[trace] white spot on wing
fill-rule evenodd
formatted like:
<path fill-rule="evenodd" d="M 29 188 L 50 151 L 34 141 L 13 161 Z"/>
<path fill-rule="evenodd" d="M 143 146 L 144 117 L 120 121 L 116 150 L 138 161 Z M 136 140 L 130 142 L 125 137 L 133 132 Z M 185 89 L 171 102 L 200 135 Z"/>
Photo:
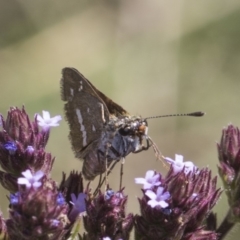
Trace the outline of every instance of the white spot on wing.
<path fill-rule="evenodd" d="M 74 95 L 74 89 L 70 88 L 70 93 L 73 97 Z"/>
<path fill-rule="evenodd" d="M 95 133 L 96 129 L 94 125 L 93 124 L 92 127 L 92 131 L 94 131 Z"/>
<path fill-rule="evenodd" d="M 81 80 L 80 82 L 80 86 L 78 90 L 81 91 L 83 89 L 82 82 Z"/>
<path fill-rule="evenodd" d="M 87 135 L 85 127 L 83 124 L 83 120 L 82 115 L 80 111 L 80 109 L 76 109 L 76 112 L 80 126 L 80 130 L 82 133 L 83 142 L 83 146 L 86 146 L 87 144 Z"/>
<path fill-rule="evenodd" d="M 106 122 L 104 114 L 104 107 L 102 103 L 99 103 L 100 107 L 101 107 L 102 117 L 103 122 Z"/>

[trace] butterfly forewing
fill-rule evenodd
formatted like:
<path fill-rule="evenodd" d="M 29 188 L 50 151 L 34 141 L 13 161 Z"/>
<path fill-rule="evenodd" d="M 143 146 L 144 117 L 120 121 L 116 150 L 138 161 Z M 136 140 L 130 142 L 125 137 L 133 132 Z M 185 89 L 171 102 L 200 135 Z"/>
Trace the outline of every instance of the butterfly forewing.
<path fill-rule="evenodd" d="M 65 108 L 65 114 L 70 127 L 70 137 L 73 149 L 77 157 L 82 157 L 82 151 L 87 148 L 88 145 L 100 138 L 104 123 L 109 121 L 109 112 L 105 104 L 97 94 L 87 79 L 76 70 L 72 68 L 64 68 L 62 72 L 61 86 L 62 96 L 62 100 L 66 101 Z"/>
<path fill-rule="evenodd" d="M 108 109 L 108 110 L 110 113 L 111 114 L 118 117 L 118 116 L 125 115 L 129 115 L 128 112 L 119 105 L 113 101 L 104 94 L 97 89 L 89 82 L 90 83 L 92 87 L 98 95 L 106 105 Z"/>

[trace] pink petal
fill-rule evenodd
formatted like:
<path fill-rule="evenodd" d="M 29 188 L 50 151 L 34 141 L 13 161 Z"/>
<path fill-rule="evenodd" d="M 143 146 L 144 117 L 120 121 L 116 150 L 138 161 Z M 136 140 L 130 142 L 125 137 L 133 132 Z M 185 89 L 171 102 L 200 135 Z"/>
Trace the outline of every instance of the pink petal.
<path fill-rule="evenodd" d="M 158 205 L 158 202 L 155 200 L 149 200 L 148 202 L 148 206 L 149 205 L 153 208 Z"/>
<path fill-rule="evenodd" d="M 72 203 L 75 204 L 76 203 L 77 199 L 75 195 L 75 194 L 72 193 L 71 196 Z"/>
<path fill-rule="evenodd" d="M 19 179 L 18 177 L 17 183 L 21 185 L 24 185 L 29 183 L 29 181 L 25 178 L 20 177 Z"/>
<path fill-rule="evenodd" d="M 164 201 L 160 201 L 159 203 L 159 207 L 160 206 L 163 208 L 165 208 L 169 206 L 169 204 L 168 203 Z"/>
<path fill-rule="evenodd" d="M 43 119 L 45 120 L 49 120 L 50 118 L 50 113 L 47 111 L 42 110 L 44 111 L 42 111 L 43 115 Z"/>
<path fill-rule="evenodd" d="M 162 194 L 161 198 L 162 200 L 166 200 L 170 198 L 170 196 L 171 196 L 169 192 L 166 192 Z"/>
<path fill-rule="evenodd" d="M 152 190 L 147 190 L 145 193 L 146 197 L 147 196 L 151 199 L 156 199 L 157 196 L 156 195 Z"/>
<path fill-rule="evenodd" d="M 156 195 L 159 197 L 162 195 L 164 188 L 163 187 L 159 187 L 158 186 Z"/>
<path fill-rule="evenodd" d="M 138 184 L 145 184 L 146 183 L 146 179 L 144 178 L 135 178 L 135 183 Z"/>
<path fill-rule="evenodd" d="M 36 172 L 33 177 L 34 181 L 37 181 L 41 179 L 44 175 L 44 173 L 40 170 Z"/>
<path fill-rule="evenodd" d="M 150 170 L 146 172 L 145 179 L 148 180 L 146 179 L 151 179 L 154 175 L 154 171 L 152 170 Z"/>
<path fill-rule="evenodd" d="M 62 117 L 59 115 L 56 116 L 52 118 L 51 119 L 52 123 L 54 123 L 58 124 L 58 122 L 62 120 Z"/>
<path fill-rule="evenodd" d="M 181 155 L 175 154 L 175 161 L 179 162 L 183 162 L 183 156 Z"/>
<path fill-rule="evenodd" d="M 30 179 L 33 177 L 33 176 L 30 170 L 28 168 L 26 171 L 22 172 L 22 174 L 25 178 Z"/>
<path fill-rule="evenodd" d="M 40 182 L 34 182 L 32 185 L 35 189 L 41 186 L 43 184 Z"/>

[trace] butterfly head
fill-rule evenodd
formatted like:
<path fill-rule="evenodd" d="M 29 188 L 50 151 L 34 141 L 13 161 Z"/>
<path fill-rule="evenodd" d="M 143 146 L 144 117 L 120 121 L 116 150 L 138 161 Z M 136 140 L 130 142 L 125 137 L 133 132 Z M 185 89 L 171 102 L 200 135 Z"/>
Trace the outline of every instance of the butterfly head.
<path fill-rule="evenodd" d="M 138 117 L 137 118 L 131 119 L 129 119 L 122 124 L 120 126 L 118 132 L 123 136 L 146 136 L 148 131 L 148 125 L 146 120 Z"/>

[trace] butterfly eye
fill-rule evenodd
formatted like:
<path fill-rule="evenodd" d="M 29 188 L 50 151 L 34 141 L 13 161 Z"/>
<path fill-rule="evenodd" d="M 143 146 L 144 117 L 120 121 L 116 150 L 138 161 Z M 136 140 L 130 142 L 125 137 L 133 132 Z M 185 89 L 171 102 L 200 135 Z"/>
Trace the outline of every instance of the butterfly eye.
<path fill-rule="evenodd" d="M 130 135 L 131 131 L 132 130 L 128 127 L 124 127 L 119 129 L 119 133 L 123 136 L 125 136 Z"/>

